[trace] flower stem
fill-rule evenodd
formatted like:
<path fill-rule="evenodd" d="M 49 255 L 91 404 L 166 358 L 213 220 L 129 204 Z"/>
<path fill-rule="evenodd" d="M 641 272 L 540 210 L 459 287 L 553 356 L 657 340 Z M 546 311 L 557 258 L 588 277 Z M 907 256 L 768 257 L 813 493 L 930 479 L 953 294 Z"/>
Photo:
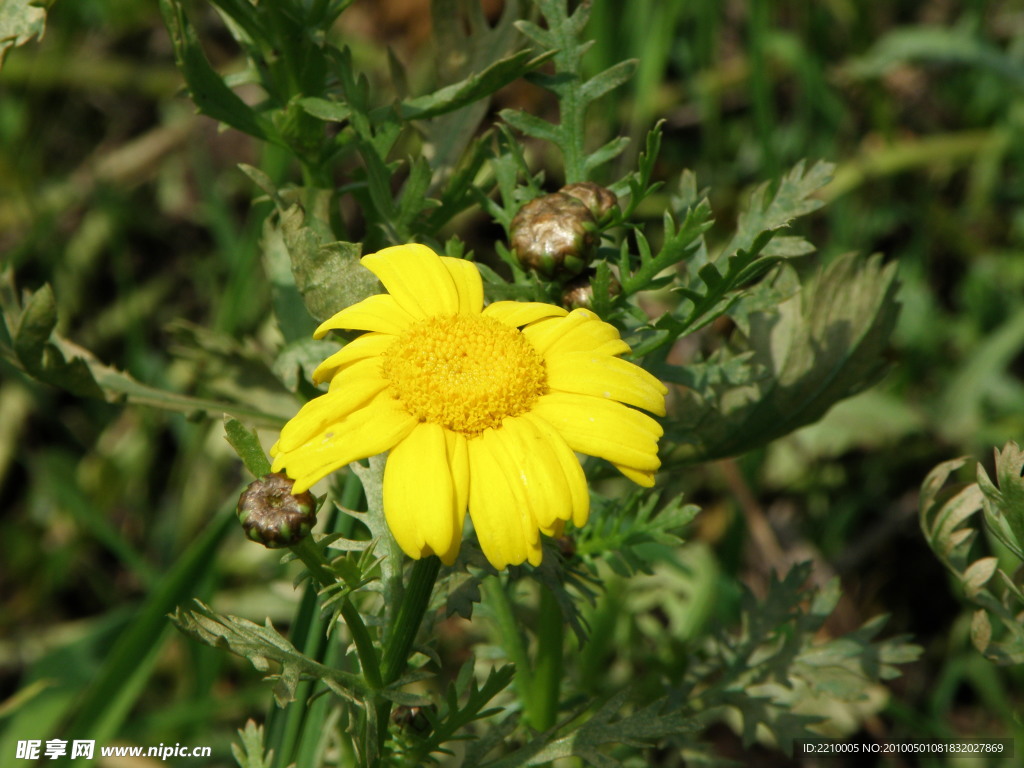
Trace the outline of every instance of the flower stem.
<path fill-rule="evenodd" d="M 378 656 L 369 633 L 358 611 L 347 597 L 341 603 L 341 614 L 348 627 L 353 639 L 366 682 L 372 689 L 380 689 L 382 685 Z M 337 580 L 334 573 L 324 560 L 322 552 L 308 536 L 290 548 L 293 552 L 307 567 L 311 576 L 325 588 L 336 584 Z"/>
<path fill-rule="evenodd" d="M 405 669 L 414 641 L 427 609 L 440 566 L 440 559 L 434 555 L 415 561 L 409 581 L 387 637 L 381 671 L 384 686 L 389 685 L 399 679 Z M 386 699 L 380 698 L 376 708 L 376 719 L 381 753 L 387 736 L 392 703 Z"/>
<path fill-rule="evenodd" d="M 515 618 L 510 600 L 498 576 L 487 576 L 482 583 L 486 600 L 494 616 L 498 632 L 498 643 L 505 651 L 515 668 L 516 687 L 528 717 L 531 721 L 533 690 L 529 661 L 520 628 Z"/>
<path fill-rule="evenodd" d="M 534 728 L 539 731 L 546 731 L 554 725 L 557 718 L 563 659 L 564 637 L 564 623 L 561 609 L 549 588 L 542 584 L 540 588 L 537 634 L 537 654 L 534 672 L 532 703 L 532 710 L 527 713 Z"/>
<path fill-rule="evenodd" d="M 389 634 L 382 664 L 382 677 L 385 685 L 392 683 L 400 677 L 405 668 L 417 633 L 428 606 L 440 565 L 440 560 L 435 556 L 431 556 L 415 561 L 407 588 Z"/>

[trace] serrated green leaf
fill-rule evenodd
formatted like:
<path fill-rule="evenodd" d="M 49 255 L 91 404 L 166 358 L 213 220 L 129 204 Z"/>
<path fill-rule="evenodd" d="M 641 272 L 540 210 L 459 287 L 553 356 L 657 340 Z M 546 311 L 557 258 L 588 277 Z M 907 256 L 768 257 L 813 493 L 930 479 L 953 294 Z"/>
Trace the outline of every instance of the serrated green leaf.
<path fill-rule="evenodd" d="M 627 704 L 630 692 L 628 688 L 619 692 L 602 705 L 592 717 L 554 740 L 542 735 L 504 758 L 484 764 L 483 768 L 514 768 L 545 765 L 561 758 L 578 757 L 599 768 L 611 768 L 621 765 L 619 761 L 609 756 L 603 749 L 616 744 L 638 747 L 653 746 L 672 736 L 682 736 L 697 731 L 702 727 L 697 720 L 682 715 L 678 704 L 670 703 L 667 697 L 659 698 L 647 706 L 630 711 Z"/>
<path fill-rule="evenodd" d="M 987 475 L 979 464 L 978 483 L 985 497 L 984 510 L 987 525 L 994 535 L 1024 564 L 1024 479 L 1021 474 L 1024 469 L 1024 453 L 1016 443 L 1010 442 L 1005 445 L 1002 451 L 996 451 L 996 473 L 998 488 L 990 482 Z"/>
<path fill-rule="evenodd" d="M 359 263 L 361 248 L 358 243 L 326 242 L 299 206 L 295 205 L 281 213 L 280 227 L 291 261 L 295 284 L 310 315 L 321 322 L 341 310 L 379 291 L 376 278 Z"/>
<path fill-rule="evenodd" d="M 877 257 L 864 262 L 850 255 L 837 259 L 807 288 L 773 310 L 749 316 L 750 338 L 740 340 L 705 363 L 683 367 L 656 366 L 655 372 L 660 378 L 684 385 L 676 408 L 669 417 L 666 434 L 678 444 L 680 453 L 694 461 L 739 454 L 820 418 L 833 404 L 872 385 L 885 369 L 884 352 L 897 315 L 895 266 L 883 266 Z M 712 369 L 724 365 L 730 366 L 728 375 L 719 375 Z M 753 353 L 739 366 L 736 356 L 748 351 Z"/>
<path fill-rule="evenodd" d="M 240 768 L 272 768 L 274 751 L 264 752 L 264 730 L 262 725 L 257 725 L 254 720 L 248 719 L 244 728 L 237 731 L 241 740 L 241 744 L 231 743 L 232 754 Z"/>
<path fill-rule="evenodd" d="M 362 702 L 371 691 L 360 676 L 323 665 L 299 653 L 290 642 L 273 628 L 269 621 L 261 626 L 243 618 L 220 614 L 196 599 L 195 607 L 189 610 L 177 609 L 171 619 L 184 632 L 207 644 L 228 649 L 233 653 L 249 660 L 259 672 L 271 673 L 270 661 L 280 665 L 278 672 L 266 676 L 277 681 L 274 693 L 279 706 L 283 706 L 293 699 L 295 688 L 302 677 L 306 676 L 321 681 L 336 693 L 357 703 Z"/>
<path fill-rule="evenodd" d="M 224 420 L 225 437 L 251 474 L 256 478 L 262 477 L 270 472 L 271 466 L 255 431 L 247 428 L 236 419 L 228 417 Z"/>
<path fill-rule="evenodd" d="M 512 682 L 516 671 L 512 665 L 491 669 L 482 686 L 478 686 L 474 677 L 475 657 L 471 655 L 462 665 L 455 681 L 446 688 L 439 710 L 427 714 L 432 726 L 429 735 L 419 743 L 407 757 L 409 765 L 424 765 L 434 753 L 448 752 L 442 745 L 456 739 L 467 737 L 459 733 L 473 722 L 484 719 L 501 711 L 496 708 L 488 708 L 488 704 Z M 464 706 L 459 704 L 459 698 L 466 698 Z"/>
<path fill-rule="evenodd" d="M 930 473 L 922 485 L 919 516 L 922 531 L 928 544 L 941 562 L 961 583 L 966 598 L 978 608 L 972 619 L 972 640 L 978 650 L 995 663 L 1007 665 L 1024 663 L 1024 624 L 1019 620 L 1024 611 L 1024 593 L 1014 584 L 1014 580 L 999 565 L 999 559 L 990 556 L 972 560 L 980 522 L 975 514 L 984 509 L 986 523 L 999 539 L 1008 533 L 1008 527 L 998 534 L 994 526 L 1000 522 L 990 516 L 990 507 L 999 507 L 1000 489 L 995 488 L 979 464 L 977 468 L 978 483 L 968 485 L 951 494 L 943 492 L 951 473 L 963 466 L 964 458 L 942 463 Z M 1020 452 L 1017 446 L 1010 444 L 999 454 L 1009 457 L 1005 465 L 1011 474 L 1006 487 L 1012 487 Z M 998 575 L 998 582 L 990 588 L 993 577 Z"/>
<path fill-rule="evenodd" d="M 457 577 L 453 576 L 450 581 L 448 598 L 446 602 L 446 617 L 456 615 L 468 620 L 472 618 L 474 605 L 481 602 L 480 582 L 478 578 L 467 573 L 456 585 L 455 581 Z"/>
<path fill-rule="evenodd" d="M 682 224 L 676 229 L 670 213 L 666 212 L 664 217 L 665 239 L 658 254 L 652 257 L 646 238 L 638 231 L 636 238 L 641 257 L 641 264 L 632 274 L 623 276 L 623 290 L 628 296 L 643 290 L 647 290 L 660 272 L 687 259 L 702 248 L 704 243 L 704 234 L 713 224 L 710 203 L 705 199 L 689 210 Z"/>
<path fill-rule="evenodd" d="M 747 209 L 739 218 L 736 233 L 720 253 L 725 256 L 753 248 L 756 240 L 767 231 L 774 231 L 789 225 L 793 219 L 806 215 L 820 208 L 823 203 L 812 196 L 826 185 L 832 176 L 834 165 L 819 161 L 805 172 L 805 162 L 800 162 L 781 179 L 774 193 L 769 197 L 770 184 L 766 183 L 757 188 L 751 196 Z"/>
<path fill-rule="evenodd" d="M 292 271 L 292 261 L 279 216 L 268 216 L 263 223 L 260 243 L 262 254 L 263 267 L 271 284 L 271 294 L 274 314 L 279 329 L 286 342 L 291 343 L 310 338 L 317 324 L 314 319 L 306 309 L 296 285 L 295 277 Z"/>
<path fill-rule="evenodd" d="M 538 67 L 550 58 L 554 52 L 546 52 L 538 56 L 527 50 L 523 50 L 493 63 L 481 72 L 475 73 L 458 82 L 446 86 L 432 93 L 406 100 L 398 104 L 398 112 L 402 120 L 421 120 L 452 112 L 486 97 Z"/>
<path fill-rule="evenodd" d="M 176 62 L 186 81 L 189 91 L 198 110 L 212 118 L 258 138 L 271 141 L 277 138 L 276 132 L 267 120 L 250 107 L 228 87 L 224 80 L 209 63 L 185 14 L 184 9 L 178 0 L 159 0 L 160 8 L 174 48 Z"/>
<path fill-rule="evenodd" d="M 41 39 L 45 31 L 46 11 L 31 0 L 4 0 L 0 5 L 0 67 L 2 67 L 7 53 L 10 48 L 20 46 L 34 39 Z"/>
<path fill-rule="evenodd" d="M 0 292 L 1 310 L 6 331 L 16 342 L 19 332 L 11 332 L 10 324 L 24 332 L 19 350 L 28 358 L 23 361 L 17 349 L 6 350 L 11 362 L 38 380 L 84 397 L 93 397 L 112 402 L 122 401 L 190 414 L 203 413 L 218 417 L 229 414 L 260 426 L 280 429 L 288 415 L 275 415 L 246 403 L 197 398 L 165 390 L 142 383 L 125 373 L 103 364 L 87 350 L 51 332 L 40 353 L 39 342 L 53 318 L 53 296 L 48 290 L 34 294 L 27 307 L 18 306 L 16 293 L 11 289 Z M 8 288 L 14 278 L 7 274 Z"/>

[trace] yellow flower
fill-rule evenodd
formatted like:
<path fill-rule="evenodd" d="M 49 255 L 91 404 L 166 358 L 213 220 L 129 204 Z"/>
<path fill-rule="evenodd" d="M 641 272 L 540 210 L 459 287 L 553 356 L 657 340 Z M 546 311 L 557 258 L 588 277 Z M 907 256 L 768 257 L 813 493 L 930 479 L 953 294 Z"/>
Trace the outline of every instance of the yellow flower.
<path fill-rule="evenodd" d="M 470 261 L 441 257 L 423 245 L 403 245 L 382 250 L 361 260 L 380 280 L 389 293 L 374 295 L 337 313 L 315 331 L 318 339 L 334 328 L 367 331 L 324 361 L 313 374 L 314 382 L 330 381 L 329 392 L 307 403 L 285 427 L 273 449 L 273 471 L 285 470 L 295 481 L 294 492 L 300 493 L 328 474 L 356 460 L 388 451 L 383 481 L 384 514 L 398 545 L 413 559 L 435 554 L 450 566 L 458 555 L 467 508 L 485 556 L 497 568 L 541 560 L 540 534 L 557 535 L 568 520 L 583 526 L 590 511 L 585 475 L 573 451 L 604 458 L 637 484 L 650 487 L 658 470 L 657 441 L 663 431 L 655 420 L 628 405 L 665 415 L 665 386 L 642 368 L 617 357 L 630 349 L 615 329 L 584 308 L 570 312 L 549 304 L 502 301 L 483 306 L 483 286 L 478 270 Z"/>

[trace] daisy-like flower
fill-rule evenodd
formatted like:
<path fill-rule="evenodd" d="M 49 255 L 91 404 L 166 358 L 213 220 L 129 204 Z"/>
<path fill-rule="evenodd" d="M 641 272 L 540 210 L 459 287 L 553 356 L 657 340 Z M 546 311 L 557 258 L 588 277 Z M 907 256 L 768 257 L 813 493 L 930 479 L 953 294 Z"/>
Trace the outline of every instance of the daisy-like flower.
<path fill-rule="evenodd" d="M 354 461 L 389 451 L 382 482 L 385 519 L 400 548 L 414 559 L 433 554 L 450 566 L 457 558 L 467 508 L 485 556 L 498 569 L 528 561 L 537 566 L 542 558 L 540 534 L 558 535 L 568 520 L 581 527 L 589 515 L 588 484 L 574 451 L 604 458 L 632 481 L 649 488 L 659 467 L 656 444 L 663 431 L 656 421 L 630 405 L 664 416 L 666 387 L 642 368 L 617 357 L 630 350 L 614 328 L 586 309 L 567 310 L 549 304 L 502 301 L 484 305 L 482 280 L 474 263 L 440 256 L 421 244 L 391 247 L 360 259 L 388 290 L 338 312 L 314 332 L 318 339 L 334 328 L 366 331 L 323 362 L 313 373 L 314 382 L 330 381 L 329 391 L 306 404 L 286 425 L 272 450 L 274 472 L 283 470 L 295 480 L 294 493 L 301 493 L 323 477 Z"/>

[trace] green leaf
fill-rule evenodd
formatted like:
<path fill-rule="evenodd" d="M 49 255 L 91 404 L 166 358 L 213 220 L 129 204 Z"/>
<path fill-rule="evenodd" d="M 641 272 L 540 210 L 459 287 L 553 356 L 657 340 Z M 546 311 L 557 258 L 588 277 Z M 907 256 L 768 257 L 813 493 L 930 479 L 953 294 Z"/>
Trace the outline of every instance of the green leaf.
<path fill-rule="evenodd" d="M 640 254 L 640 265 L 630 274 L 623 279 L 623 289 L 628 296 L 640 291 L 648 289 L 660 272 L 684 260 L 701 248 L 704 243 L 704 234 L 713 224 L 711 208 L 707 200 L 703 199 L 699 203 L 689 210 L 683 222 L 677 229 L 668 211 L 664 217 L 665 236 L 661 249 L 656 256 L 652 255 L 646 239 L 640 231 L 636 232 L 637 243 Z"/>
<path fill-rule="evenodd" d="M 583 83 L 580 88 L 580 96 L 587 101 L 593 101 L 603 96 L 628 81 L 635 73 L 639 62 L 635 59 L 629 59 L 620 62 L 598 74 Z"/>
<path fill-rule="evenodd" d="M 432 93 L 406 100 L 397 105 L 399 116 L 404 120 L 422 120 L 454 111 L 486 97 L 538 67 L 554 55 L 553 51 L 535 55 L 530 51 L 523 50 L 493 63 L 481 72 L 475 73 L 459 82 L 448 85 Z"/>
<path fill-rule="evenodd" d="M 280 212 L 278 216 L 268 216 L 263 223 L 261 241 L 263 267 L 271 284 L 271 292 L 274 315 L 278 326 L 286 342 L 291 343 L 309 339 L 316 327 L 317 323 L 307 310 L 297 287 L 295 276 L 292 270 L 292 259 L 281 224 Z M 279 206 L 279 211 L 285 207 Z"/>
<path fill-rule="evenodd" d="M 459 0 L 435 0 L 430 3 L 431 19 L 436 45 L 436 66 L 439 84 L 446 86 L 460 82 L 493 65 L 521 43 L 521 39 L 513 24 L 523 11 L 520 0 L 505 1 L 498 23 L 492 23 L 486 18 L 480 5 Z M 480 126 L 490 107 L 490 97 L 485 96 L 455 111 L 422 122 L 418 126 L 433 150 L 431 161 L 435 179 L 448 179 L 448 187 L 441 200 L 448 211 L 435 213 L 423 231 L 433 236 L 451 216 L 451 202 L 456 199 L 462 203 L 460 210 L 472 203 L 477 172 L 471 169 L 475 164 L 478 170 L 486 152 L 484 138 Z"/>
<path fill-rule="evenodd" d="M 306 97 L 298 100 L 298 104 L 309 114 L 321 120 L 332 122 L 347 122 L 353 113 L 351 107 L 345 103 L 314 97 Z"/>
<path fill-rule="evenodd" d="M 715 633 L 713 644 L 701 651 L 685 677 L 685 691 L 700 691 L 700 703 L 688 713 L 697 716 L 725 707 L 733 708 L 740 718 L 743 744 L 752 745 L 765 729 L 785 751 L 790 751 L 794 739 L 813 738 L 810 725 L 834 738 L 848 737 L 856 724 L 879 712 L 888 698 L 880 683 L 899 674 L 896 665 L 915 661 L 922 649 L 908 643 L 904 636 L 877 641 L 886 617 L 876 617 L 848 635 L 821 640 L 820 631 L 842 595 L 837 578 L 819 589 L 807 588 L 812 564 L 804 562 L 792 568 L 782 579 L 772 575 L 766 596 L 757 597 L 746 589 L 738 631 Z"/>
<path fill-rule="evenodd" d="M 182 631 L 209 645 L 224 648 L 250 661 L 257 670 L 266 674 L 266 678 L 275 680 L 274 694 L 279 706 L 283 707 L 294 699 L 295 688 L 304 676 L 321 681 L 337 694 L 358 703 L 371 692 L 360 676 L 323 665 L 303 655 L 283 636 L 274 629 L 269 620 L 262 626 L 243 618 L 219 614 L 197 599 L 194 607 L 190 610 L 177 609 L 172 619 Z M 271 661 L 279 665 L 278 672 L 271 672 Z"/>
<path fill-rule="evenodd" d="M 771 232 L 788 226 L 794 219 L 811 213 L 824 205 L 821 200 L 811 197 L 830 181 L 835 166 L 825 162 L 816 162 L 805 174 L 805 163 L 801 161 L 781 179 L 773 195 L 769 199 L 770 183 L 765 183 L 758 187 L 751 196 L 747 209 L 739 218 L 736 233 L 720 254 L 725 256 L 752 249 L 757 239 L 767 231 Z"/>
<path fill-rule="evenodd" d="M 247 428 L 236 419 L 228 417 L 224 420 L 225 437 L 251 474 L 258 479 L 271 472 L 271 466 L 255 431 Z"/>
<path fill-rule="evenodd" d="M 596 168 L 610 161 L 622 153 L 630 142 L 628 137 L 620 136 L 611 140 L 604 145 L 593 152 L 587 155 L 584 161 L 584 168 L 588 175 Z"/>
<path fill-rule="evenodd" d="M 18 47 L 34 39 L 41 39 L 45 29 L 46 11 L 33 0 L 4 0 L 0 5 L 0 67 L 2 67 L 7 53 L 12 47 Z"/>
<path fill-rule="evenodd" d="M 287 389 L 293 392 L 299 392 L 301 383 L 311 378 L 312 373 L 321 362 L 340 348 L 335 341 L 302 338 L 289 344 L 280 351 L 271 368 Z"/>
<path fill-rule="evenodd" d="M 43 356 L 57 322 L 57 312 L 55 298 L 51 287 L 47 284 L 30 296 L 25 304 L 13 336 L 14 349 L 21 361 L 29 372 L 38 376 L 45 368 Z"/>
<path fill-rule="evenodd" d="M 246 723 L 244 729 L 238 729 L 238 733 L 241 740 L 241 744 L 232 743 L 231 748 L 233 757 L 241 768 L 272 768 L 274 751 L 264 752 L 264 729 L 262 725 L 258 725 L 250 718 Z"/>
<path fill-rule="evenodd" d="M 977 481 L 984 495 L 984 510 L 986 523 L 990 531 L 1024 564 L 1024 478 L 1021 473 L 1024 469 L 1024 453 L 1016 443 L 1008 442 L 1001 451 L 996 451 L 995 464 L 998 488 L 990 480 L 979 463 Z"/>
<path fill-rule="evenodd" d="M 685 366 L 655 365 L 652 371 L 662 379 L 683 385 L 667 424 L 666 435 L 677 444 L 678 455 L 694 461 L 741 454 L 820 418 L 833 404 L 871 386 L 886 369 L 884 354 L 897 314 L 895 265 L 883 266 L 877 256 L 865 262 L 849 254 L 834 261 L 814 281 L 775 308 L 748 315 L 750 331 L 746 338 L 738 338 L 705 362 Z M 792 271 L 784 270 L 776 280 L 794 281 Z"/>
<path fill-rule="evenodd" d="M 440 752 L 451 753 L 441 745 L 453 740 L 470 738 L 470 736 L 458 733 L 475 721 L 487 718 L 501 712 L 500 708 L 487 708 L 488 704 L 512 682 L 516 671 L 512 665 L 491 669 L 482 686 L 478 686 L 473 673 L 476 661 L 472 655 L 463 664 L 454 682 L 448 686 L 436 712 L 429 710 L 424 710 L 431 727 L 429 734 L 423 741 L 416 744 L 415 749 L 405 756 L 408 765 L 425 765 L 433 753 Z M 465 704 L 460 704 L 459 699 L 465 699 Z"/>
<path fill-rule="evenodd" d="M 652 544 L 660 544 L 674 549 L 682 544 L 682 531 L 700 511 L 696 505 L 684 503 L 681 494 L 659 507 L 657 494 L 634 492 L 624 499 L 605 499 L 597 496 L 589 524 L 579 532 L 576 545 L 578 554 L 584 557 L 602 557 L 615 572 L 626 578 L 639 572 L 650 573 Z"/>
<path fill-rule="evenodd" d="M 437 201 L 431 200 L 426 197 L 426 192 L 431 180 L 432 172 L 430 163 L 422 156 L 412 162 L 409 175 L 401 191 L 395 225 L 399 230 L 410 229 L 417 215 L 424 209 L 438 206 Z"/>
<path fill-rule="evenodd" d="M 663 697 L 644 707 L 623 715 L 630 693 L 628 687 L 605 702 L 591 718 L 555 740 L 550 741 L 546 733 L 505 758 L 484 764 L 483 768 L 514 768 L 545 765 L 555 760 L 576 756 L 599 768 L 613 768 L 622 764 L 618 761 L 601 750 L 610 745 L 627 745 L 635 747 L 654 746 L 672 736 L 683 736 L 700 730 L 702 726 L 698 720 L 681 715 L 679 705 L 668 701 L 668 697 Z"/>
<path fill-rule="evenodd" d="M 379 291 L 375 276 L 359 264 L 361 248 L 360 244 L 337 241 L 330 242 L 312 225 L 303 209 L 296 204 L 280 214 L 282 234 L 291 259 L 295 284 L 309 313 L 317 320 L 322 322 L 343 309 Z"/>
<path fill-rule="evenodd" d="M 523 111 L 505 109 L 499 113 L 501 118 L 515 129 L 527 135 L 554 143 L 558 143 L 560 136 L 558 129 L 550 123 L 536 116 Z"/>
<path fill-rule="evenodd" d="M 193 101 L 200 112 L 250 135 L 266 140 L 277 140 L 277 134 L 272 125 L 235 94 L 209 63 L 179 0 L 159 0 L 161 11 L 173 45 L 176 62 L 184 77 Z"/>
<path fill-rule="evenodd" d="M 996 538 L 1006 545 L 1016 562 L 1009 563 L 1011 572 L 1018 573 L 1024 558 L 1018 547 L 1017 534 L 1008 518 L 1019 515 L 1021 452 L 1017 445 L 1010 443 L 997 456 L 997 473 L 1001 486 L 996 489 L 981 466 L 977 466 L 977 483 L 950 490 L 945 488 L 951 474 L 967 463 L 963 458 L 941 463 L 928 475 L 921 488 L 919 516 L 922 533 L 936 556 L 961 584 L 965 598 L 977 608 L 972 618 L 971 635 L 976 648 L 993 662 L 1004 665 L 1024 664 L 1024 593 L 996 557 L 982 556 L 976 559 L 976 544 L 981 523 L 976 514 L 983 509 L 985 522 Z"/>
<path fill-rule="evenodd" d="M 860 78 L 879 77 L 897 67 L 913 62 L 963 65 L 993 72 L 1003 77 L 1017 88 L 1024 89 L 1024 68 L 1016 57 L 1008 55 L 987 41 L 973 36 L 967 29 L 938 26 L 920 26 L 893 29 L 880 39 L 865 55 L 844 67 L 847 74 Z"/>
<path fill-rule="evenodd" d="M 12 340 L 12 348 L 0 344 L 0 353 L 13 365 L 39 381 L 67 390 L 79 396 L 99 398 L 111 402 L 127 402 L 190 414 L 203 413 L 219 417 L 227 413 L 258 426 L 280 428 L 292 413 L 278 415 L 242 402 L 222 401 L 193 397 L 143 384 L 127 374 L 102 363 L 88 351 L 74 343 L 51 332 L 56 319 L 53 294 L 46 286 L 30 296 L 24 308 L 18 303 L 11 272 L 6 272 L 0 281 L 0 307 L 5 331 Z"/>

